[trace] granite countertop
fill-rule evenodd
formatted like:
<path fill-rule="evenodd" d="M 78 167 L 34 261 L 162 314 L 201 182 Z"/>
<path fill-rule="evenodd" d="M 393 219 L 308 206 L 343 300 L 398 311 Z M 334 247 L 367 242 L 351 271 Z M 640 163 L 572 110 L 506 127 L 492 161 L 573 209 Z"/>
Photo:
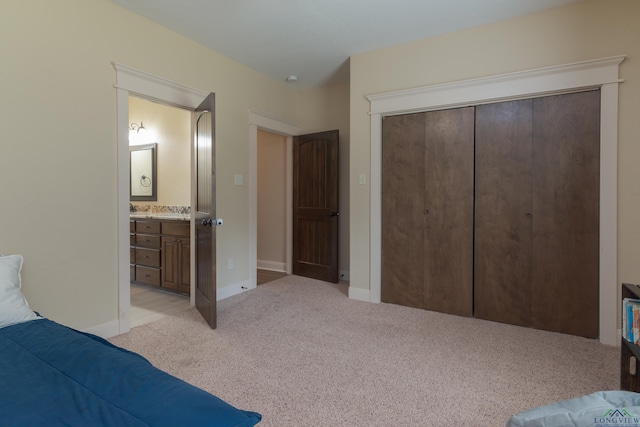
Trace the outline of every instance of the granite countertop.
<path fill-rule="evenodd" d="M 190 213 L 160 212 L 130 212 L 130 219 L 164 219 L 177 220 L 190 221 Z"/>

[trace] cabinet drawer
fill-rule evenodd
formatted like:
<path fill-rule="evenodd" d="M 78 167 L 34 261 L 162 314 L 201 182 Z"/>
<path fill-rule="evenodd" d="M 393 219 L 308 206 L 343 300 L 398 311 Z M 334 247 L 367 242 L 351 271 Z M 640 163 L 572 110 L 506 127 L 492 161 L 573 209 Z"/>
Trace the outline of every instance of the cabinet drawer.
<path fill-rule="evenodd" d="M 187 221 L 172 221 L 170 222 L 162 222 L 162 234 L 167 235 L 171 235 L 189 237 L 190 233 L 190 223 Z"/>
<path fill-rule="evenodd" d="M 130 262 L 131 264 L 135 264 L 136 262 L 136 252 L 134 247 L 130 247 Z"/>
<path fill-rule="evenodd" d="M 160 285 L 160 269 L 156 268 L 139 266 L 139 264 L 136 268 L 136 281 L 141 283 L 158 286 Z"/>
<path fill-rule="evenodd" d="M 139 233 L 156 234 L 160 234 L 161 226 L 160 222 L 150 221 L 136 221 L 136 232 Z"/>
<path fill-rule="evenodd" d="M 135 221 L 130 221 L 130 233 L 136 232 L 135 231 Z"/>
<path fill-rule="evenodd" d="M 156 267 L 160 267 L 160 251 L 155 249 L 151 249 L 135 248 L 135 254 L 136 264 L 145 266 Z"/>
<path fill-rule="evenodd" d="M 139 234 L 136 234 L 135 239 L 135 245 L 141 247 L 157 249 L 161 248 L 160 247 L 160 236 Z"/>
<path fill-rule="evenodd" d="M 130 246 L 135 246 L 135 234 L 130 234 Z"/>

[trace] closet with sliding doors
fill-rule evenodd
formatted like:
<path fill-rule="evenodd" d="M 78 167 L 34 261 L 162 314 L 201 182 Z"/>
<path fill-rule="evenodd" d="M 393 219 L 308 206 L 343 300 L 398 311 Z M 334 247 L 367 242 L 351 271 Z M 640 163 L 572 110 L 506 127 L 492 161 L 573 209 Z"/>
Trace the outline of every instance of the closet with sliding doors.
<path fill-rule="evenodd" d="M 382 231 L 381 299 L 385 302 L 594 338 L 598 336 L 600 91 L 587 91 L 451 109 L 385 117 L 383 121 L 382 156 Z"/>

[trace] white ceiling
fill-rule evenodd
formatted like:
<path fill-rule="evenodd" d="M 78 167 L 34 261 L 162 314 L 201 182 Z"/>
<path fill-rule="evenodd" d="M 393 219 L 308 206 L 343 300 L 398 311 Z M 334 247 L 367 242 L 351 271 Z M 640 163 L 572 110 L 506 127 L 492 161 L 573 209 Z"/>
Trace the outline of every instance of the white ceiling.
<path fill-rule="evenodd" d="M 111 0 L 111 1 L 208 47 L 251 68 L 280 81 L 291 75 L 298 75 L 298 82 L 291 84 L 298 88 L 308 88 L 346 81 L 349 77 L 348 59 L 352 55 L 489 23 L 583 0 L 310 0 Z"/>

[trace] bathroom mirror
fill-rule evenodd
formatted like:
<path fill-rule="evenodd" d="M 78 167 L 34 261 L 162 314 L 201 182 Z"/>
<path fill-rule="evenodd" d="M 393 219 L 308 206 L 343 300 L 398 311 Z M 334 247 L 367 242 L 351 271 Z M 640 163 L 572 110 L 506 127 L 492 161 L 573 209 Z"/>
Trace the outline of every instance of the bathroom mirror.
<path fill-rule="evenodd" d="M 157 163 L 156 153 L 157 143 L 132 146 L 129 147 L 130 153 L 130 201 L 157 201 L 157 173 L 156 169 Z"/>

